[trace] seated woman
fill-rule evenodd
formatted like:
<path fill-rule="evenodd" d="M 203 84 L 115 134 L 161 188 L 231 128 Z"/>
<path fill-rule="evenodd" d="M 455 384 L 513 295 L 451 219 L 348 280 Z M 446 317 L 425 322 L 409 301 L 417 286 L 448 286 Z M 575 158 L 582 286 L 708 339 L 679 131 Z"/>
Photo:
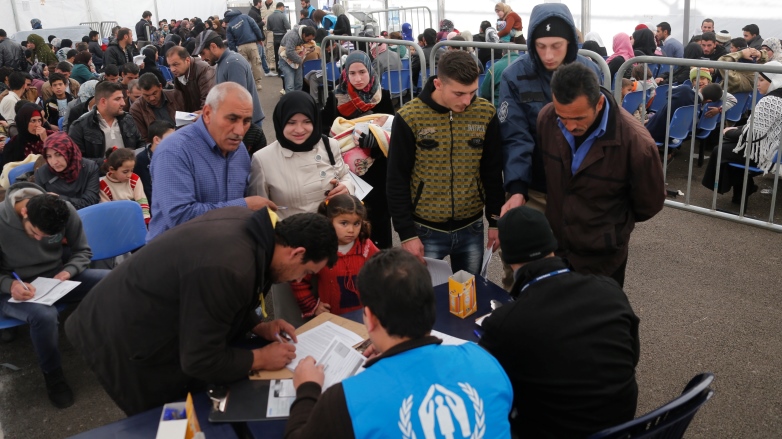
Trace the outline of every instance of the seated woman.
<path fill-rule="evenodd" d="M 721 155 L 718 163 L 719 146 L 715 147 L 710 156 L 702 182 L 703 186 L 722 194 L 733 188 L 732 204 L 741 204 L 741 196 L 744 186 L 744 169 L 733 167 L 728 163 L 745 164 L 748 156 L 750 166 L 760 168 L 765 175 L 775 163 L 774 154 L 778 152 L 778 147 L 782 133 L 782 74 L 760 73 L 757 84 L 758 92 L 765 95 L 756 105 L 747 123 L 742 127 L 733 127 L 725 129 Z M 747 199 L 758 190 L 750 173 L 749 174 L 746 192 Z M 782 66 L 779 61 L 766 62 L 766 66 Z M 719 181 L 716 187 L 717 172 L 719 172 Z"/>
<path fill-rule="evenodd" d="M 277 214 L 283 219 L 294 214 L 307 212 L 314 213 L 322 201 L 343 193 L 353 193 L 354 187 L 346 165 L 342 159 L 337 142 L 321 135 L 320 118 L 314 99 L 308 94 L 298 90 L 284 95 L 276 105 L 273 115 L 273 120 L 277 141 L 256 152 L 252 157 L 250 180 L 248 195 L 257 195 L 270 199 L 280 207 Z"/>
<path fill-rule="evenodd" d="M 145 58 L 144 59 L 143 67 L 144 68 L 140 69 L 139 76 L 145 73 L 153 73 L 157 77 L 159 82 L 165 86 L 167 82 L 157 65 L 158 56 L 158 52 L 156 47 L 152 45 L 148 45 L 141 51 Z"/>
<path fill-rule="evenodd" d="M 42 96 L 42 87 L 48 80 L 49 72 L 50 74 L 49 67 L 45 63 L 41 62 L 36 62 L 30 69 L 29 73 L 32 78 L 31 84 L 38 91 L 38 96 Z"/>
<path fill-rule="evenodd" d="M 322 115 L 324 133 L 328 133 L 336 118 L 355 119 L 374 114 L 382 114 L 391 115 L 395 113 L 389 92 L 381 88 L 379 78 L 376 74 L 369 58 L 364 52 L 352 51 L 345 61 L 340 82 L 327 100 Z M 368 217 L 372 227 L 372 239 L 377 247 L 381 249 L 390 248 L 392 244 L 392 235 L 390 217 L 385 196 L 387 158 L 381 148 L 372 148 L 364 145 L 363 150 L 373 160 L 370 166 L 361 177 L 374 188 L 363 200 L 368 209 Z M 335 136 L 339 133 L 331 133 Z"/>
<path fill-rule="evenodd" d="M 82 158 L 81 150 L 66 133 L 58 132 L 48 137 L 44 144 L 47 164 L 39 168 L 35 173 L 35 182 L 47 191 L 57 194 L 60 198 L 71 203 L 77 210 L 99 202 L 99 171 L 98 166 L 94 161 Z"/>
<path fill-rule="evenodd" d="M 73 69 L 72 69 L 70 78 L 72 78 L 79 82 L 80 85 L 88 81 L 95 79 L 96 75 L 92 71 L 90 65 L 92 62 L 92 55 L 88 52 L 82 52 L 76 55 Z"/>
<path fill-rule="evenodd" d="M 15 123 L 17 130 L 17 134 L 10 138 L 9 142 L 2 151 L 2 161 L 1 166 L 7 163 L 22 161 L 31 154 L 44 154 L 44 141 L 55 132 L 47 129 L 43 126 L 43 110 L 37 105 L 27 102 L 16 112 Z"/>

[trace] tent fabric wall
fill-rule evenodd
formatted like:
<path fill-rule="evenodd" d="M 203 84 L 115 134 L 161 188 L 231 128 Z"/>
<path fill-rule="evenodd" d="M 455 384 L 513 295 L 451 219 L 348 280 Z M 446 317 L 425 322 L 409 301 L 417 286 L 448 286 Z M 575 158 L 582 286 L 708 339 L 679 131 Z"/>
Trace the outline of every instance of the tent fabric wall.
<path fill-rule="evenodd" d="M 83 22 L 117 21 L 119 25 L 133 29 L 141 17 L 143 11 L 148 10 L 153 13 L 152 21 L 155 25 L 159 19 L 165 18 L 204 17 L 217 14 L 222 17 L 226 9 L 226 0 L 135 0 L 130 3 L 124 0 L 45 0 L 43 5 L 39 0 L 0 0 L 0 27 L 10 35 L 18 31 L 31 29 L 30 20 L 34 18 L 41 19 L 43 29 L 77 25 Z M 19 26 L 18 30 L 11 2 L 15 5 Z M 156 12 L 160 14 L 158 18 Z"/>

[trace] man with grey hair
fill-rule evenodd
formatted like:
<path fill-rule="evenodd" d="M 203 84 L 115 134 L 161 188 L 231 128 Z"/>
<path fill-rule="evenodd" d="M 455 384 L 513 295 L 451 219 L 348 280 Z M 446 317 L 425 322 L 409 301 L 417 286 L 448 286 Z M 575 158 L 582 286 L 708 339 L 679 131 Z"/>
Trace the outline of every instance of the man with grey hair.
<path fill-rule="evenodd" d="M 253 101 L 250 92 L 241 85 L 231 82 L 215 85 L 208 94 L 202 115 L 198 120 L 167 137 L 160 143 L 152 159 L 150 168 L 155 196 L 152 203 L 152 216 L 147 237 L 147 242 L 169 229 L 186 222 L 211 210 L 231 206 L 241 206 L 256 210 L 268 206 L 276 211 L 276 205 L 267 199 L 259 196 L 244 196 L 250 169 L 250 157 L 242 141 L 253 120 Z"/>

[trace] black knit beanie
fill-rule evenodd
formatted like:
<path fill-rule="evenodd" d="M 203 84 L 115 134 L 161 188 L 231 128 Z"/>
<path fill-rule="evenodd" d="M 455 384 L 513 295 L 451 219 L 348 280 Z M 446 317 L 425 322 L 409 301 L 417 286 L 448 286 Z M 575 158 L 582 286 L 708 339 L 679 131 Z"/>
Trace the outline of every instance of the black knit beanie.
<path fill-rule="evenodd" d="M 545 37 L 560 37 L 570 41 L 574 38 L 574 32 L 572 26 L 560 17 L 551 17 L 544 20 L 536 26 L 534 31 L 530 39 L 534 40 Z"/>
<path fill-rule="evenodd" d="M 542 258 L 557 249 L 557 242 L 549 225 L 548 221 L 543 213 L 525 206 L 521 206 L 510 210 L 503 215 L 498 222 L 498 227 L 502 259 L 508 264 L 514 264 L 525 263 Z"/>

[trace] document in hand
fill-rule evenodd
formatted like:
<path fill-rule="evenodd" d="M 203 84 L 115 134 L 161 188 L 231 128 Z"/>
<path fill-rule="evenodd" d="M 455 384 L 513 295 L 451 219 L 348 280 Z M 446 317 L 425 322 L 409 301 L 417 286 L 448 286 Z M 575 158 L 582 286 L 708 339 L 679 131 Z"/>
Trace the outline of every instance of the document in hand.
<path fill-rule="evenodd" d="M 22 302 L 25 303 L 33 303 L 51 306 L 58 300 L 77 287 L 82 282 L 70 281 L 61 281 L 57 279 L 38 277 L 31 284 L 36 290 L 35 295 L 32 299 Z M 23 303 L 11 298 L 9 302 L 14 303 Z"/>
<path fill-rule="evenodd" d="M 315 360 L 319 362 L 334 340 L 339 341 L 348 346 L 352 346 L 362 342 L 364 339 L 357 334 L 343 327 L 337 325 L 329 321 L 327 321 L 301 334 L 297 335 L 298 341 L 296 344 L 296 357 L 290 364 L 286 366 L 290 371 L 294 370 L 300 361 L 308 356 L 312 356 Z"/>
<path fill-rule="evenodd" d="M 182 126 L 188 125 L 196 121 L 199 115 L 191 113 L 176 111 L 175 116 L 176 127 L 178 128 Z"/>

